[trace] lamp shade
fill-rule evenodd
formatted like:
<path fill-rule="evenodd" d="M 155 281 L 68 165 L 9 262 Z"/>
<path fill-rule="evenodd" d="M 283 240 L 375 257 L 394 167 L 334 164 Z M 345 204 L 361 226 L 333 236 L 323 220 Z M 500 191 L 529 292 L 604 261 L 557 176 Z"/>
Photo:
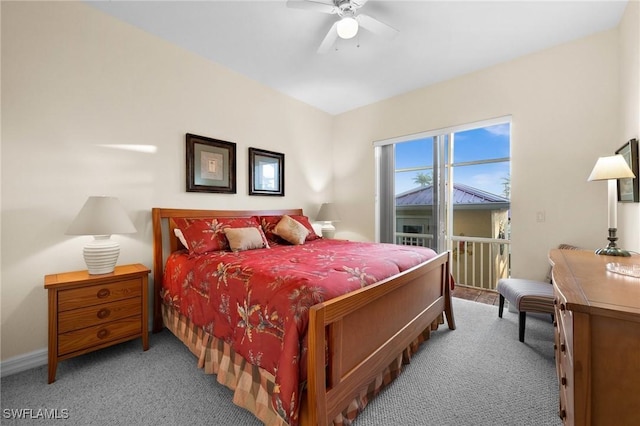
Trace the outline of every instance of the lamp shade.
<path fill-rule="evenodd" d="M 95 239 L 84 246 L 83 253 L 89 274 L 94 275 L 105 274 L 113 272 L 119 255 L 120 248 L 118 242 L 110 239 L 111 234 L 135 233 L 136 229 L 117 198 L 104 196 L 91 196 L 86 202 L 66 232 L 67 235 L 93 235 Z"/>
<path fill-rule="evenodd" d="M 613 155 L 615 156 L 599 157 L 587 181 L 595 181 L 604 180 L 608 181 L 608 222 L 609 242 L 608 247 L 596 250 L 597 254 L 613 256 L 630 256 L 629 252 L 618 248 L 616 244 L 617 238 L 616 234 L 617 230 L 617 211 L 616 188 L 616 179 L 625 178 L 634 178 L 635 176 L 631 169 L 625 160 L 621 155 Z"/>
<path fill-rule="evenodd" d="M 317 221 L 334 222 L 340 221 L 339 215 L 335 206 L 333 203 L 323 203 L 316 218 Z"/>
<path fill-rule="evenodd" d="M 105 235 L 135 233 L 136 231 L 135 227 L 117 198 L 106 196 L 90 196 L 66 232 L 67 235 Z"/>
<path fill-rule="evenodd" d="M 613 155 L 615 156 L 599 157 L 588 179 L 590 181 L 604 180 L 626 178 L 635 178 L 634 174 L 622 155 Z"/>

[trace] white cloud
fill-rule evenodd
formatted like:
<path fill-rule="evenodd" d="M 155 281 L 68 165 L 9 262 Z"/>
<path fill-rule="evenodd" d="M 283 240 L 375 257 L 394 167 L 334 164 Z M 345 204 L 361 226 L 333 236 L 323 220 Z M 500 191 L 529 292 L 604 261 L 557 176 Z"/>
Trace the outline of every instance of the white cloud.
<path fill-rule="evenodd" d="M 488 127 L 485 127 L 484 130 L 494 135 L 499 136 L 509 136 L 510 134 L 510 124 L 508 123 L 503 123 L 505 124 L 500 124 Z"/>

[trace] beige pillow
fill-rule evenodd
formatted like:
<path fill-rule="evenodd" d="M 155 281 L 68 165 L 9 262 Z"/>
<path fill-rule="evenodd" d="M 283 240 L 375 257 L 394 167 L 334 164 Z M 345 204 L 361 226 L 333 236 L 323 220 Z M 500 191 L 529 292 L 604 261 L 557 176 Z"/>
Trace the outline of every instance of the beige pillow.
<path fill-rule="evenodd" d="M 266 246 L 261 234 L 257 227 L 247 227 L 245 228 L 225 228 L 224 232 L 228 241 L 232 251 L 240 251 L 263 248 Z"/>
<path fill-rule="evenodd" d="M 295 245 L 304 244 L 306 238 L 309 233 L 306 227 L 299 222 L 287 215 L 283 215 L 282 219 L 278 223 L 273 230 L 273 233 L 284 239 L 288 242 Z"/>

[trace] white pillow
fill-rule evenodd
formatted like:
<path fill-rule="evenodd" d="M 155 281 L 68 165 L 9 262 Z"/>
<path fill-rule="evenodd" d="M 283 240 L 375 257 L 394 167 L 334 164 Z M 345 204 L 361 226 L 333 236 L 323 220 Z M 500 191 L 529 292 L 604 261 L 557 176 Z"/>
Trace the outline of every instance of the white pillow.
<path fill-rule="evenodd" d="M 182 244 L 183 244 L 184 248 L 189 249 L 186 239 L 183 234 L 181 230 L 178 228 L 174 228 L 174 234 L 179 240 Z"/>

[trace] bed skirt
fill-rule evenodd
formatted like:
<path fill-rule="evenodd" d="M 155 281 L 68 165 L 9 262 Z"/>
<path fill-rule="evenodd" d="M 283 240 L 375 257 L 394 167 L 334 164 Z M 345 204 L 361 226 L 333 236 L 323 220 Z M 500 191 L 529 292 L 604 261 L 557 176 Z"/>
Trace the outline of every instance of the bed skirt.
<path fill-rule="evenodd" d="M 222 340 L 210 335 L 201 328 L 195 325 L 186 317 L 176 310 L 162 303 L 162 312 L 164 324 L 174 335 L 180 339 L 197 358 L 197 365 L 207 374 L 216 374 L 218 382 L 232 390 L 234 394 L 233 399 L 234 404 L 247 409 L 266 425 L 273 426 L 290 426 L 272 407 L 271 396 L 275 387 L 274 376 L 265 370 L 249 363 Z M 401 373 L 402 366 L 409 363 L 412 355 L 417 351 L 421 343 L 429 339 L 431 330 L 435 330 L 444 321 L 441 314 L 409 347 L 402 351 L 386 369 L 376 377 L 372 383 L 339 415 L 334 419 L 333 424 L 337 426 L 348 426 L 375 396 Z"/>

